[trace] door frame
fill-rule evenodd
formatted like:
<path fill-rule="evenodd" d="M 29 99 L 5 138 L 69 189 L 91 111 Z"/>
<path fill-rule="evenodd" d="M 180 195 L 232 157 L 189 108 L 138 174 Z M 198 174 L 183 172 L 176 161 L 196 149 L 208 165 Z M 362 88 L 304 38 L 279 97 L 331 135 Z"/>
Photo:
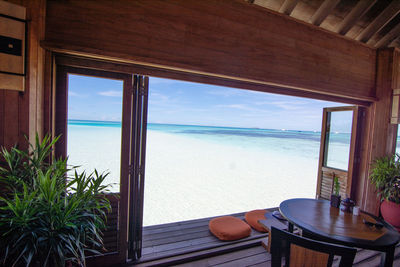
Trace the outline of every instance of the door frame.
<path fill-rule="evenodd" d="M 118 201 L 117 205 L 118 209 L 117 216 L 118 216 L 117 235 L 117 251 L 108 253 L 101 256 L 91 256 L 87 257 L 87 262 L 91 265 L 95 265 L 99 264 L 106 265 L 118 263 L 125 263 L 127 259 L 128 241 L 128 224 L 129 178 L 130 154 L 131 132 L 130 128 L 132 116 L 131 112 L 132 110 L 132 75 L 124 73 L 119 73 L 74 66 L 70 66 L 64 62 L 64 64 L 56 64 L 56 76 L 53 94 L 54 95 L 52 113 L 53 137 L 61 135 L 59 141 L 55 144 L 54 154 L 56 158 L 61 157 L 65 158 L 67 155 L 67 146 L 68 90 L 68 74 L 74 74 L 95 77 L 119 80 L 123 81 L 122 113 L 121 136 L 121 156 L 120 179 L 120 189 L 118 198 L 111 196 L 107 198 L 111 201 Z"/>
<path fill-rule="evenodd" d="M 342 106 L 340 107 L 331 107 L 323 109 L 323 115 L 321 132 L 320 151 L 319 156 L 318 173 L 318 177 L 316 191 L 316 199 L 320 198 L 321 191 L 322 187 L 322 176 L 324 171 L 329 171 L 336 172 L 340 176 L 347 175 L 347 186 L 345 189 L 345 193 L 348 197 L 353 198 L 355 193 L 352 185 L 356 176 L 358 172 L 360 161 L 360 141 L 361 133 L 360 129 L 362 120 L 361 117 L 365 116 L 365 111 L 364 107 L 358 106 Z M 325 165 L 327 154 L 326 148 L 327 146 L 327 124 L 330 119 L 329 114 L 331 112 L 339 112 L 342 111 L 353 111 L 351 133 L 349 156 L 348 166 L 347 171 L 339 169 L 326 166 Z"/>

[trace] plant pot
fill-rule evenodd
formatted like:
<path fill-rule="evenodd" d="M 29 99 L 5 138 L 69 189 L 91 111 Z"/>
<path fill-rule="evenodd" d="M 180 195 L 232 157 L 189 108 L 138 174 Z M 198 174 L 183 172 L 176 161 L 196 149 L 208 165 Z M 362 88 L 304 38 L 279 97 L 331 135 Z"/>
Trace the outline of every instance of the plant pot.
<path fill-rule="evenodd" d="M 380 210 L 383 217 L 385 221 L 386 221 L 399 230 L 400 230 L 400 204 L 397 204 L 393 202 L 385 200 L 381 203 Z"/>
<path fill-rule="evenodd" d="M 332 207 L 339 208 L 341 201 L 341 196 L 339 195 L 340 196 L 335 195 L 331 195 L 331 199 L 330 203 Z"/>

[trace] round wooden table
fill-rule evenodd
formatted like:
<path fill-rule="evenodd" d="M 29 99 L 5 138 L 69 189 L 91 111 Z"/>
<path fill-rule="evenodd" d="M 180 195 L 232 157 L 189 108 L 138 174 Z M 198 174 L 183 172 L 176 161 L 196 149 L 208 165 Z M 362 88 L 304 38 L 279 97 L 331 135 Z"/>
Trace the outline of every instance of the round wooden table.
<path fill-rule="evenodd" d="M 281 213 L 289 222 L 289 231 L 293 231 L 293 225 L 303 230 L 303 235 L 310 238 L 327 242 L 341 244 L 346 246 L 363 248 L 382 252 L 382 257 L 381 266 L 389 267 L 393 265 L 394 252 L 396 244 L 400 241 L 400 236 L 396 229 L 384 221 L 368 213 L 360 212 L 360 215 L 356 216 L 351 213 L 344 212 L 337 208 L 331 207 L 329 201 L 312 199 L 289 199 L 281 203 L 279 208 Z M 366 225 L 363 221 L 363 219 L 373 223 L 380 223 L 384 226 L 381 228 Z"/>

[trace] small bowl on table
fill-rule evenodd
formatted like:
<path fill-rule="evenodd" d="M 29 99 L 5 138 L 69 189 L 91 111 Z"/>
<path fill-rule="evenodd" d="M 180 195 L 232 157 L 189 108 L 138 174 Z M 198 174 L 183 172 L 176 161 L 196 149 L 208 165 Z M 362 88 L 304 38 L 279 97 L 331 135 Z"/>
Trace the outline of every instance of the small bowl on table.
<path fill-rule="evenodd" d="M 347 198 L 341 201 L 341 210 L 344 212 L 352 213 L 353 211 L 353 207 L 355 206 L 355 202 L 349 198 Z"/>

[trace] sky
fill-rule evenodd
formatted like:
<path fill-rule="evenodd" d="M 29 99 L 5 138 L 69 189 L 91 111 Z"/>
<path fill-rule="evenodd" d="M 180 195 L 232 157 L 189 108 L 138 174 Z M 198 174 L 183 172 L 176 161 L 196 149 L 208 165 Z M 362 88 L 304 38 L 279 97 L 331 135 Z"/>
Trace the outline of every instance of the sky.
<path fill-rule="evenodd" d="M 149 85 L 148 123 L 219 126 L 253 128 L 302 130 L 321 131 L 322 111 L 323 107 L 346 106 L 346 104 L 266 93 L 211 85 L 150 77 Z M 120 121 L 122 112 L 122 81 L 76 75 L 69 75 L 69 105 L 68 119 L 115 121 Z M 343 127 L 348 127 L 348 123 L 339 116 L 335 126 L 337 131 L 343 131 Z"/>

